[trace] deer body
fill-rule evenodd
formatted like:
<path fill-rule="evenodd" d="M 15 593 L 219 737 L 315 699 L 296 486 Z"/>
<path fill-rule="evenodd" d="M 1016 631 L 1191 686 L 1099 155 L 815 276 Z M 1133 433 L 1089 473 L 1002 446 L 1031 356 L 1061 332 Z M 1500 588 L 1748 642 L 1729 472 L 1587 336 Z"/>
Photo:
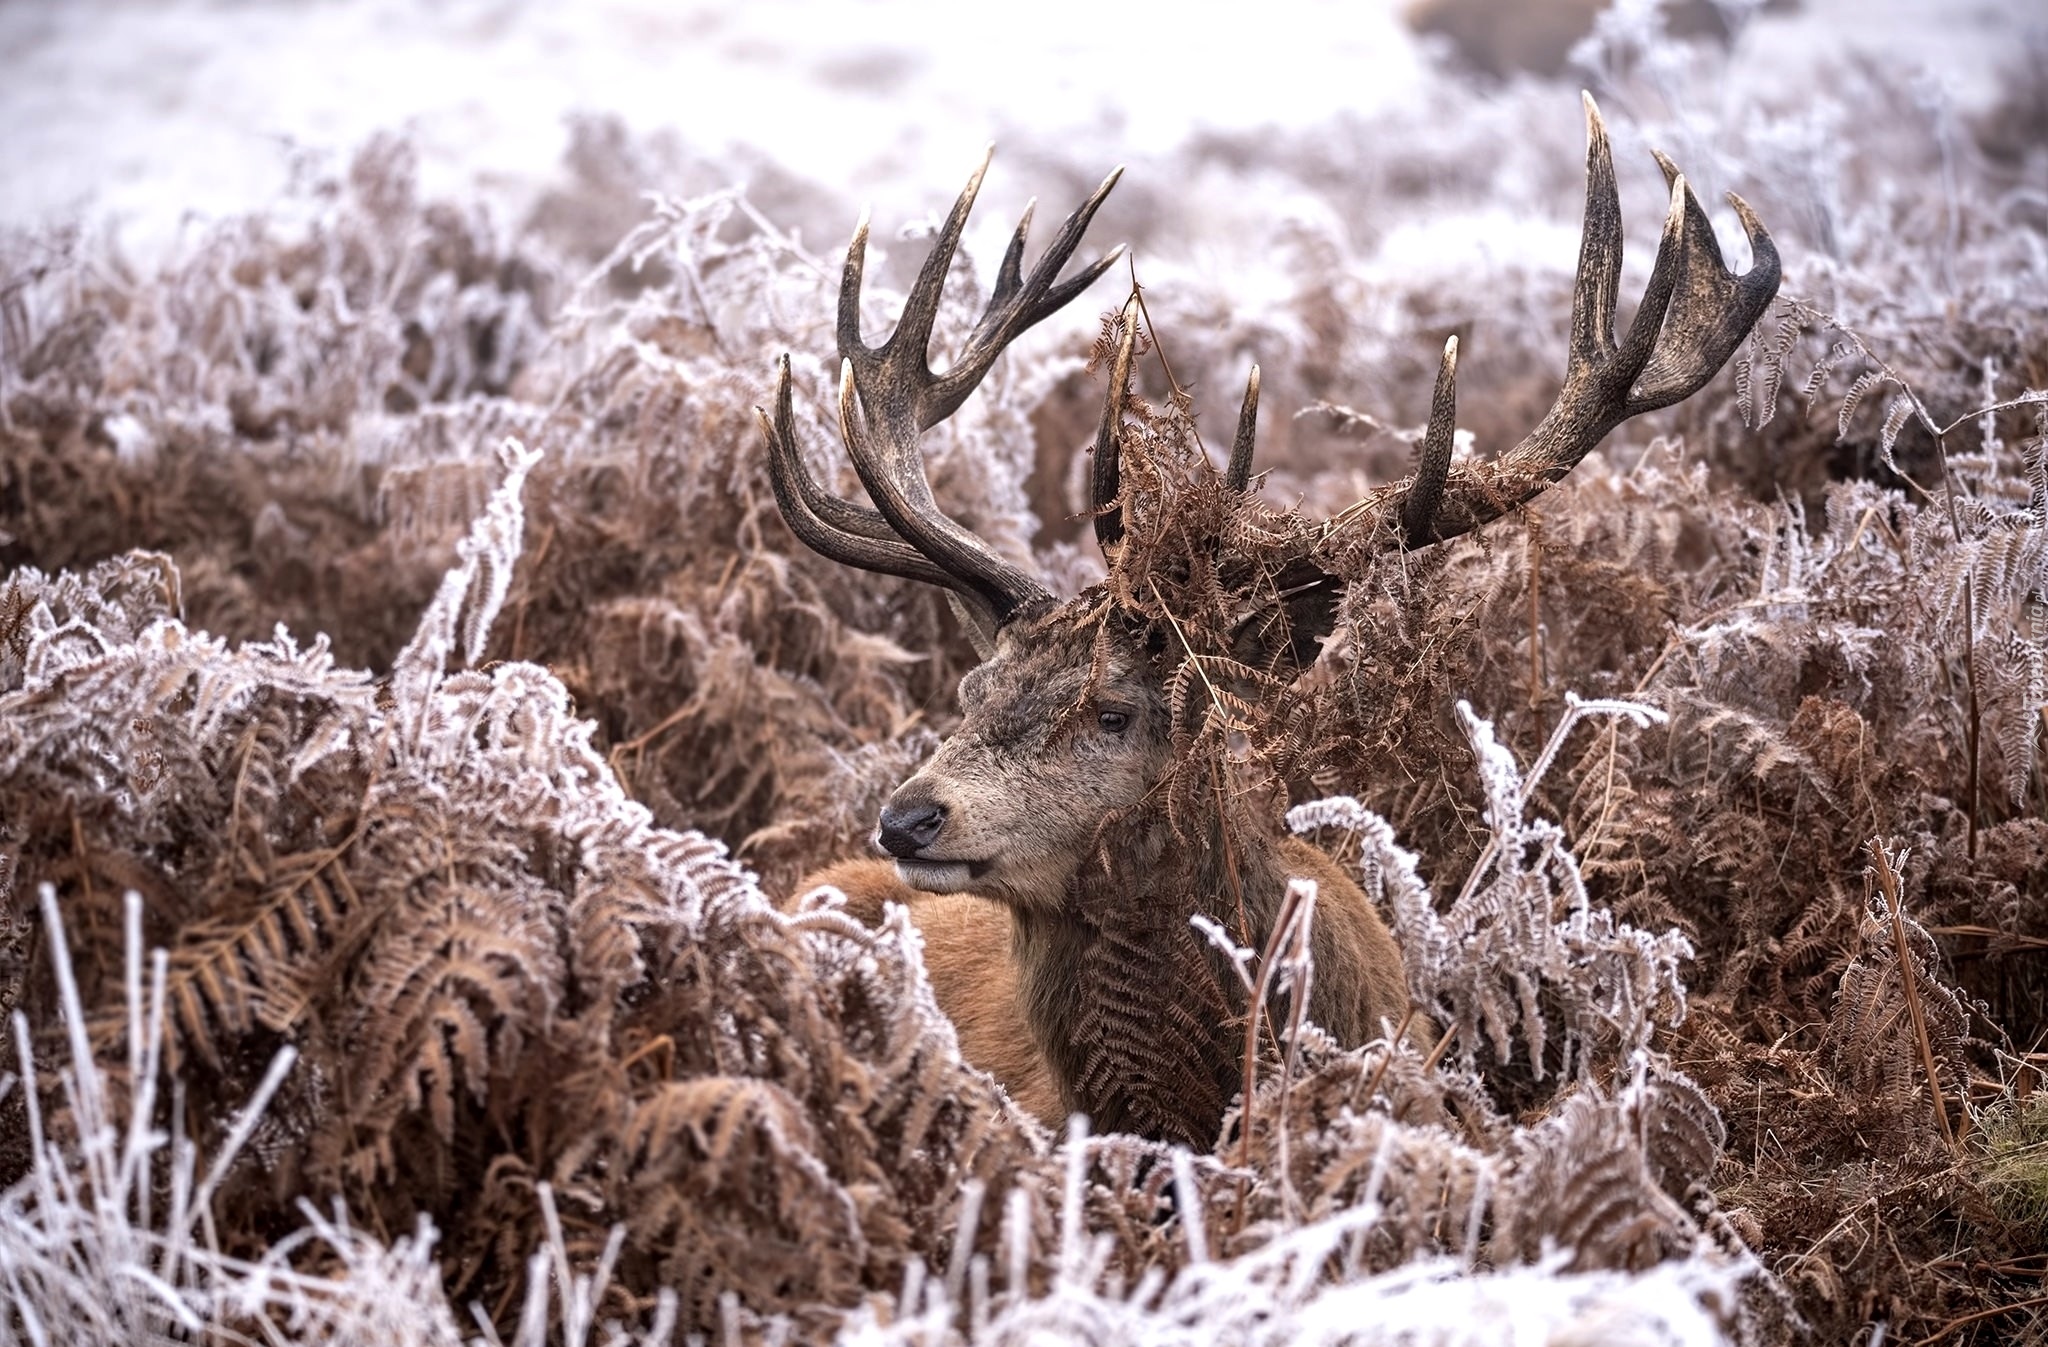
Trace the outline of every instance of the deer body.
<path fill-rule="evenodd" d="M 887 903 L 905 905 L 922 938 L 924 962 L 940 1007 L 954 1025 L 962 1057 L 1000 1082 L 1018 1105 L 1049 1125 L 1056 1125 L 1067 1113 L 1045 1056 L 1030 1031 L 1019 995 L 1020 969 L 1013 952 L 1012 918 L 998 901 L 971 894 L 933 894 L 911 888 L 899 878 L 891 861 L 865 858 L 841 861 L 805 878 L 800 893 L 830 887 L 845 896 L 847 913 L 870 926 L 880 925 Z"/>
<path fill-rule="evenodd" d="M 927 481 L 917 437 L 960 406 L 1010 340 L 1081 292 L 1115 260 L 1115 252 L 1059 280 L 1116 174 L 1070 216 L 1028 277 L 1021 268 L 1029 211 L 1010 244 L 984 314 L 943 376 L 931 373 L 927 350 L 946 273 L 983 175 L 977 170 L 938 235 L 890 339 L 871 348 L 860 333 L 866 221 L 857 228 L 843 274 L 838 325 L 840 432 L 873 508 L 836 497 L 813 480 L 796 440 L 789 360 L 781 361 L 774 412 L 761 414 L 778 508 L 798 538 L 827 558 L 948 588 L 986 661 L 962 679 L 960 727 L 882 809 L 876 840 L 891 860 L 848 862 L 812 877 L 846 893 L 853 915 L 878 922 L 886 902 L 905 902 L 924 935 L 927 969 L 967 1055 L 1041 1118 L 1082 1110 L 1099 1126 L 1208 1148 L 1239 1085 L 1250 999 L 1235 968 L 1192 924 L 1206 917 L 1242 946 L 1265 950 L 1292 877 L 1316 881 L 1308 1017 L 1349 1046 L 1412 1022 L 1401 953 L 1362 891 L 1325 856 L 1286 833 L 1271 791 L 1234 789 L 1224 746 L 1256 704 L 1313 663 L 1362 554 L 1430 546 L 1482 526 L 1549 489 L 1621 421 L 1690 396 L 1720 369 L 1775 295 L 1780 265 L 1770 237 L 1739 198 L 1730 197 L 1755 255 L 1747 274 L 1730 273 L 1705 215 L 1673 165 L 1659 156 L 1672 196 L 1651 278 L 1625 337 L 1614 336 L 1623 228 L 1606 134 L 1588 97 L 1587 198 L 1566 377 L 1555 406 L 1522 442 L 1495 460 L 1452 468 L 1457 340 L 1447 342 L 1414 477 L 1376 491 L 1322 526 L 1275 514 L 1279 543 L 1233 552 L 1235 524 L 1248 517 L 1259 372 L 1253 370 L 1227 471 L 1219 476 L 1202 456 L 1184 469 L 1203 480 L 1169 484 L 1153 459 L 1134 489 L 1123 483 L 1124 419 L 1139 317 L 1136 299 L 1126 306 L 1093 462 L 1094 518 L 1111 579 L 1065 603 L 938 508 Z M 1213 607 L 1199 650 L 1165 597 L 1186 593 Z M 1200 499 L 1217 509 L 1176 512 L 1170 501 Z M 1208 700 L 1189 695 L 1198 672 Z"/>
<path fill-rule="evenodd" d="M 935 894 L 909 887 L 887 860 L 857 859 L 837 863 L 806 878 L 800 892 L 833 887 L 846 897 L 846 911 L 868 925 L 878 925 L 889 902 L 905 905 L 924 942 L 924 961 L 940 1007 L 954 1024 L 963 1057 L 999 1081 L 1018 1105 L 1051 1126 L 1077 1110 L 1108 1126 L 1128 1121 L 1129 1107 L 1062 1088 L 1062 1082 L 1082 1083 L 1091 1044 L 1074 999 L 1099 932 L 1075 914 L 1054 914 L 1049 920 L 1020 917 L 999 901 L 972 894 Z M 1363 893 L 1330 857 L 1305 841 L 1288 837 L 1251 887 L 1268 893 L 1295 877 L 1316 881 L 1319 897 L 1311 944 L 1317 968 L 1331 971 L 1314 983 L 1308 1017 L 1343 1043 L 1364 1043 L 1402 1020 L 1407 1004 L 1400 950 Z M 1241 1049 L 1242 1029 L 1230 1022 L 1231 1043 Z M 1155 1001 L 1154 1013 L 1171 1014 L 1172 1005 Z"/>
<path fill-rule="evenodd" d="M 1208 1147 L 1241 1076 L 1245 999 L 1234 972 L 1191 923 L 1204 915 L 1251 949 L 1265 948 L 1290 878 L 1317 884 L 1309 1018 L 1348 1046 L 1388 1033 L 1403 1022 L 1409 1001 L 1400 950 L 1365 894 L 1327 855 L 1258 815 L 1238 819 L 1226 845 L 1219 817 L 1201 820 L 1207 834 L 1176 828 L 1161 809 L 1144 807 L 1172 760 L 1165 699 L 1140 650 L 1116 647 L 1100 668 L 1090 664 L 1097 637 L 1088 611 L 1059 610 L 1006 627 L 993 657 L 962 682 L 963 723 L 929 763 L 894 793 L 884 814 L 883 845 L 913 853 L 894 862 L 849 861 L 811 877 L 804 889 L 830 884 L 846 894 L 851 914 L 873 925 L 887 902 L 904 903 L 924 937 L 926 963 L 939 1004 L 957 1026 L 963 1056 L 995 1076 L 1021 1105 L 1050 1123 L 1078 1111 L 1098 1126 Z"/>

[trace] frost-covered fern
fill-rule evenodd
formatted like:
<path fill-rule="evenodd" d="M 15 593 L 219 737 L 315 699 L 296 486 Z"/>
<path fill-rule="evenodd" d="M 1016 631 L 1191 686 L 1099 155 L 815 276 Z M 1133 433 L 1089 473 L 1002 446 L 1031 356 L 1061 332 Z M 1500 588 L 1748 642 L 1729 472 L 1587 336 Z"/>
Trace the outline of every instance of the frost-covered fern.
<path fill-rule="evenodd" d="M 1653 184 L 1652 144 L 1757 205 L 1785 251 L 1787 303 L 1742 370 L 1610 441 L 1523 521 L 1367 576 L 1279 730 L 1278 768 L 1243 784 L 1296 800 L 1348 797 L 1316 835 L 1356 859 L 1413 944 L 1430 1042 L 1344 1052 L 1293 1024 L 1217 1155 L 1099 1136 L 1060 1150 L 960 1062 L 920 975 L 912 930 L 774 908 L 801 872 L 860 847 L 877 805 L 949 726 L 969 649 L 934 596 L 813 558 L 775 518 L 753 415 L 780 351 L 795 356 L 799 437 L 820 479 L 857 489 L 833 445 L 831 296 L 852 204 L 754 163 L 745 194 L 730 163 L 589 119 L 531 221 L 424 196 L 402 139 L 381 138 L 304 202 L 199 229 L 162 270 L 139 271 L 83 231 L 0 240 L 0 1004 L 26 1015 L 29 1055 L 8 1035 L 0 1149 L 12 1237 L 67 1252 L 49 1303 L 114 1314 L 211 1312 L 270 1248 L 275 1337 L 316 1339 L 348 1314 L 427 1306 L 379 1339 L 658 1332 L 667 1288 L 678 1335 L 1000 1341 L 1037 1329 L 1138 1339 L 1334 1340 L 1358 1323 L 1450 1342 L 1510 1299 L 1530 1326 L 1689 1341 L 1783 1328 L 1747 1243 L 1819 1339 L 2011 1336 L 2038 1290 L 2041 1236 L 1983 1200 L 1970 1109 L 2038 1087 L 2048 880 L 2040 384 L 2048 357 L 2038 78 L 2019 72 L 1977 122 L 1896 65 L 1819 61 L 1795 86 L 1761 18 L 1718 45 L 1675 42 L 1659 5 L 1613 6 L 1577 65 L 1611 112 L 1620 170 Z M 1263 507 L 1327 518 L 1408 470 L 1439 350 L 1461 337 L 1461 453 L 1497 453 L 1536 423 L 1563 367 L 1580 187 L 1571 88 L 1531 78 L 1486 91 L 1432 75 L 1414 106 L 1254 136 L 1220 131 L 1133 161 L 1118 195 L 1160 351 L 1137 391 L 1227 426 L 1249 360 L 1264 369 Z M 1082 318 L 1024 342 L 926 451 L 948 511 L 1072 588 L 1098 579 L 1084 486 L 1099 403 Z M 127 1235 L 62 1205 L 96 1191 L 63 1072 L 80 1077 L 38 894 L 52 885 L 110 1118 L 136 1117 L 128 970 L 163 949 L 162 1062 L 146 1129 L 170 1137 L 181 1079 L 196 1189 L 282 1048 L 298 1054 L 213 1192 L 219 1248 L 191 1239 L 169 1293 L 95 1272 L 158 1256 L 131 1185 Z M 994 193 L 1095 177 L 1132 148 L 1007 130 Z M 1559 732 L 1571 692 L 1663 713 Z M 1883 914 L 1864 888 L 1875 839 L 1903 858 Z M 920 176 L 867 191 L 911 213 L 953 189 Z M 148 1149 L 154 1218 L 183 1161 Z M 887 321 L 891 274 L 878 239 L 869 330 Z"/>

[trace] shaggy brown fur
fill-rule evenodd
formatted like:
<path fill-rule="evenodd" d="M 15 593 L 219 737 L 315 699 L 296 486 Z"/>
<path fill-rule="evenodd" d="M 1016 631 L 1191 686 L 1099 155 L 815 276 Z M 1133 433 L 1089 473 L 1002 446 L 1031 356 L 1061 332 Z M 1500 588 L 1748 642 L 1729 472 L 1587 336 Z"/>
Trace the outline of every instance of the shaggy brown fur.
<path fill-rule="evenodd" d="M 1048 1122 L 1081 1111 L 1099 1126 L 1209 1146 L 1240 1080 L 1247 998 L 1233 970 L 1190 923 L 1205 916 L 1251 949 L 1266 948 L 1291 877 L 1317 884 L 1309 1017 L 1349 1047 L 1389 1032 L 1409 1007 L 1401 951 L 1358 884 L 1253 801 L 1176 821 L 1163 803 L 1165 778 L 1179 767 L 1159 657 L 1092 592 L 1054 611 L 1004 628 L 994 657 L 962 680 L 963 724 L 935 756 L 891 797 L 891 808 L 942 807 L 945 825 L 914 862 L 848 861 L 811 877 L 804 891 L 829 884 L 845 893 L 853 916 L 877 925 L 888 902 L 905 904 L 925 939 L 927 965 L 939 1004 L 955 1022 L 965 1058 L 993 1074 L 1022 1105 Z"/>
<path fill-rule="evenodd" d="M 846 896 L 846 910 L 869 927 L 879 927 L 887 903 L 905 904 L 923 940 L 924 963 L 939 1003 L 956 1029 L 963 1058 L 996 1078 L 1020 1107 L 1052 1126 L 1066 1115 L 1057 1086 L 1023 1016 L 1010 913 L 998 902 L 972 894 L 933 894 L 912 889 L 899 879 L 892 864 L 877 858 L 841 861 L 805 879 L 803 893 L 830 886 Z"/>
<path fill-rule="evenodd" d="M 1058 1124 L 1070 1111 L 1050 1061 L 1075 1057 L 1071 1049 L 1049 1053 L 1039 1045 L 1039 1023 L 1053 1029 L 1082 1011 L 1073 998 L 1086 952 L 1083 942 L 1060 938 L 1057 922 L 1029 921 L 995 900 L 969 893 L 936 895 L 905 885 L 890 862 L 872 858 L 838 862 L 805 879 L 802 893 L 830 886 L 846 896 L 846 910 L 867 925 L 878 926 L 888 903 L 904 904 L 923 939 L 925 965 L 939 1005 L 955 1026 L 964 1059 L 996 1078 L 1017 1104 L 1050 1126 Z M 1334 974 L 1318 978 L 1311 997 L 1310 1018 L 1350 1046 L 1378 1036 L 1382 1024 L 1399 1020 L 1407 1007 L 1401 953 L 1385 925 L 1358 887 L 1329 856 L 1304 841 L 1281 839 L 1271 858 L 1282 893 L 1288 876 L 1315 880 L 1319 892 L 1317 942 L 1319 967 L 1361 970 L 1357 979 L 1340 983 Z M 1025 988 L 1035 993 L 1027 1010 Z"/>

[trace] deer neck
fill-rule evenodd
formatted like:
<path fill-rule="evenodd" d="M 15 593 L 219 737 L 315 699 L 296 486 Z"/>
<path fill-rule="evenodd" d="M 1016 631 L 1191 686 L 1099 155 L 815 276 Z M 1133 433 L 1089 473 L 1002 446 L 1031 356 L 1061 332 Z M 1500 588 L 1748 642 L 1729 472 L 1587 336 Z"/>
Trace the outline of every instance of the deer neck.
<path fill-rule="evenodd" d="M 1220 821 L 1205 846 L 1172 838 L 1163 820 L 1119 848 L 1114 869 L 1085 865 L 1058 905 L 1013 908 L 1015 954 L 1025 1012 L 1069 1111 L 1087 1113 L 1097 1131 L 1128 1131 L 1204 1149 L 1215 1143 L 1225 1108 L 1241 1080 L 1245 995 L 1230 965 L 1190 923 L 1198 912 L 1218 922 L 1240 943 L 1263 946 L 1283 885 L 1270 839 L 1238 829 L 1226 849 Z"/>

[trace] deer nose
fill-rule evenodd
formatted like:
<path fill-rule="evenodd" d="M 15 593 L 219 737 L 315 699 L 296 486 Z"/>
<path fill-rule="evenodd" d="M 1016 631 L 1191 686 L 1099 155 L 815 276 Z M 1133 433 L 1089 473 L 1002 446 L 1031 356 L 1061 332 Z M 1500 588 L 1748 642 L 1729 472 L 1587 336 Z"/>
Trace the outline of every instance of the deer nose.
<path fill-rule="evenodd" d="M 946 822 L 947 813 L 942 805 L 921 803 L 904 807 L 886 806 L 881 811 L 877 839 L 882 848 L 892 856 L 902 859 L 912 858 L 936 839 Z"/>

